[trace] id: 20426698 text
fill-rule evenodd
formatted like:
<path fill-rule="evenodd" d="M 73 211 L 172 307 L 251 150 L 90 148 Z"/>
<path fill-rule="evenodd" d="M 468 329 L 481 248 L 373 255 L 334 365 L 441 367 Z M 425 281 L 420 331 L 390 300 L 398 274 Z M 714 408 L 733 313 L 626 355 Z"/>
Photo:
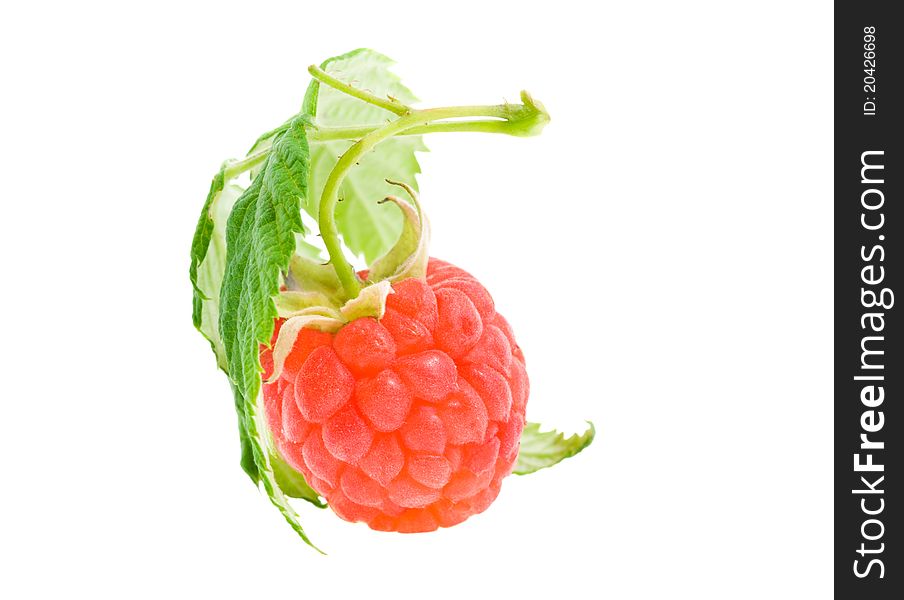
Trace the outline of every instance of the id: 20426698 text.
<path fill-rule="evenodd" d="M 864 74 L 863 79 L 863 89 L 865 96 L 865 100 L 863 106 L 863 114 L 866 116 L 872 116 L 876 114 L 878 96 L 877 95 L 877 49 L 876 26 L 868 26 L 863 29 L 864 34 L 863 39 L 863 70 Z"/>

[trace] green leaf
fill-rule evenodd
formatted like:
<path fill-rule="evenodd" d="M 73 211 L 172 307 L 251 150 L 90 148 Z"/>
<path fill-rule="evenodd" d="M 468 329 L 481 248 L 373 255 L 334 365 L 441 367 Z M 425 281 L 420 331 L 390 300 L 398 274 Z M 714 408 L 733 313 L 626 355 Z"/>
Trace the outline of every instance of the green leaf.
<path fill-rule="evenodd" d="M 254 456 L 251 437 L 247 428 L 245 416 L 244 398 L 242 394 L 231 381 L 235 407 L 238 417 L 238 425 L 241 451 L 240 460 L 240 465 L 243 470 L 251 479 L 256 484 L 260 482 L 261 474 Z"/>
<path fill-rule="evenodd" d="M 284 134 L 291 126 L 294 120 L 298 118 L 297 116 L 291 118 L 283 124 L 278 127 L 263 134 L 257 139 L 252 147 L 248 152 L 246 156 L 269 151 L 275 140 Z M 296 252 L 301 255 L 317 261 L 323 261 L 320 249 L 309 242 L 309 236 L 304 233 L 300 233 L 296 235 Z M 252 181 L 263 168 L 264 163 L 251 168 L 249 171 Z"/>
<path fill-rule="evenodd" d="M 224 163 L 213 179 L 193 236 L 190 253 L 190 266 L 189 275 L 193 290 L 193 305 L 192 318 L 194 326 L 208 339 L 215 354 L 220 367 L 225 369 L 225 362 L 221 362 L 217 344 L 219 336 L 212 337 L 209 332 L 202 328 L 204 321 L 203 316 L 205 303 L 216 297 L 206 294 L 199 283 L 199 270 L 204 262 L 207 254 L 215 227 L 211 209 L 224 188 L 226 163 Z"/>
<path fill-rule="evenodd" d="M 561 433 L 554 430 L 546 432 L 540 432 L 540 424 L 534 423 L 527 423 L 522 434 L 519 453 L 513 472 L 519 475 L 529 474 L 541 469 L 553 466 L 565 459 L 574 456 L 590 445 L 595 436 L 595 429 L 592 423 L 588 421 L 589 427 L 583 434 L 575 434 L 568 438 Z"/>
<path fill-rule="evenodd" d="M 218 366 L 228 375 L 228 367 L 225 349 L 218 330 L 219 300 L 226 259 L 226 239 L 225 230 L 229 215 L 243 189 L 234 185 L 225 185 L 225 170 L 228 165 L 228 160 L 214 178 L 197 225 L 191 248 L 190 280 L 193 286 L 193 324 L 209 342 L 216 357 Z M 240 465 L 256 484 L 259 480 L 259 472 L 252 453 L 250 440 L 245 424 L 244 411 L 237 391 L 233 385 L 233 391 L 236 402 L 241 450 Z"/>
<path fill-rule="evenodd" d="M 278 138 L 288 130 L 294 118 L 293 117 L 278 127 L 267 132 L 258 137 L 246 156 L 250 156 L 255 153 L 262 152 L 269 150 L 276 139 Z M 253 181 L 262 168 L 262 164 L 250 169 L 250 175 Z"/>
<path fill-rule="evenodd" d="M 303 231 L 299 210 L 300 199 L 307 194 L 308 151 L 303 118 L 297 120 L 274 144 L 261 172 L 237 201 L 227 223 L 227 259 L 220 299 L 220 316 L 219 327 L 228 359 L 229 375 L 243 393 L 255 392 L 260 380 L 259 344 L 268 344 L 272 333 L 276 309 L 272 299 L 279 291 L 280 273 L 286 270 L 295 248 L 295 234 Z"/>
<path fill-rule="evenodd" d="M 406 183 L 417 190 L 415 175 L 421 171 L 414 152 L 427 150 L 420 136 L 405 136 L 386 140 L 365 156 L 346 178 L 339 191 L 341 201 L 336 210 L 337 226 L 347 247 L 357 255 L 363 255 L 368 263 L 385 254 L 398 239 L 402 229 L 403 218 L 399 211 L 390 206 L 382 206 L 377 203 L 398 190 L 386 182 L 386 178 Z M 325 61 L 320 67 L 334 77 L 380 96 L 391 96 L 406 104 L 417 102 L 416 98 L 389 69 L 394 61 L 370 49 L 360 49 Z M 315 79 L 308 88 L 303 105 L 303 112 L 315 118 L 318 126 L 382 125 L 397 115 L 319 83 Z M 317 220 L 320 198 L 324 184 L 337 159 L 352 145 L 350 140 L 311 143 L 311 160 L 310 195 L 303 209 Z"/>
<path fill-rule="evenodd" d="M 271 147 L 274 141 L 288 130 L 291 125 L 294 118 L 291 118 L 281 125 L 265 133 L 260 135 L 247 153 L 248 156 L 259 151 L 265 150 Z"/>
<path fill-rule="evenodd" d="M 291 527 L 306 543 L 319 552 L 323 553 L 308 537 L 301 525 L 297 513 L 289 502 L 287 495 L 279 485 L 277 476 L 274 470 L 274 464 L 270 459 L 272 454 L 266 443 L 268 434 L 263 416 L 262 396 L 259 392 L 254 401 L 249 402 L 247 397 L 242 397 L 245 409 L 245 425 L 255 463 L 260 473 L 260 480 L 271 502 L 280 512 Z M 300 473 L 296 477 L 302 477 Z"/>
<path fill-rule="evenodd" d="M 296 235 L 303 232 L 299 205 L 307 195 L 310 158 L 305 127 L 311 123 L 307 116 L 301 115 L 292 119 L 284 132 L 275 135 L 270 152 L 258 174 L 235 204 L 226 226 L 227 253 L 225 271 L 221 288 L 219 329 L 226 355 L 228 372 L 235 388 L 244 446 L 246 442 L 261 482 L 269 498 L 303 540 L 312 546 L 278 481 L 271 456 L 266 425 L 262 419 L 260 345 L 270 343 L 277 311 L 273 298 L 279 291 L 281 274 L 287 270 L 296 246 Z"/>
<path fill-rule="evenodd" d="M 223 370 L 227 370 L 225 350 L 218 331 L 219 309 L 218 303 L 226 258 L 226 238 L 225 233 L 227 220 L 234 204 L 243 191 L 242 187 L 232 184 L 223 185 L 223 169 L 214 181 L 199 222 L 192 246 L 192 257 L 190 276 L 193 286 L 193 321 L 195 326 L 209 342 L 216 356 L 218 366 Z"/>

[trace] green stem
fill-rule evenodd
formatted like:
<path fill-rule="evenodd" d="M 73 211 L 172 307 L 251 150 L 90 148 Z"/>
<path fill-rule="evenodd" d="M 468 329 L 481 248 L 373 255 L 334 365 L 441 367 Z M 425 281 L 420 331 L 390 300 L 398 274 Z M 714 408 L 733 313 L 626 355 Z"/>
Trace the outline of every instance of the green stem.
<path fill-rule="evenodd" d="M 341 156 L 325 182 L 320 201 L 318 220 L 320 233 L 329 254 L 331 262 L 348 298 L 356 298 L 361 288 L 361 283 L 352 267 L 344 257 L 338 235 L 338 230 L 334 218 L 335 208 L 338 201 L 338 190 L 348 172 L 362 156 L 380 142 L 418 123 L 420 119 L 418 114 L 409 114 L 367 134 L 354 144 Z"/>
<path fill-rule="evenodd" d="M 227 181 L 260 164 L 266 159 L 270 151 L 270 147 L 250 155 L 244 159 L 231 164 L 224 170 L 224 179 Z"/>
<path fill-rule="evenodd" d="M 352 86 L 333 77 L 315 65 L 311 65 L 308 69 L 309 73 L 317 80 L 346 94 L 382 108 L 397 115 L 404 115 L 410 112 L 411 109 L 397 100 L 388 98 L 382 98 L 368 92 Z"/>
<path fill-rule="evenodd" d="M 449 121 L 420 126 L 415 126 L 397 134 L 399 136 L 419 135 L 444 132 L 470 132 L 508 134 L 511 127 L 508 121 L 497 119 L 487 119 L 485 120 Z M 368 125 L 356 127 L 320 127 L 312 130 L 308 138 L 312 141 L 356 140 L 383 126 L 381 125 Z"/>
<path fill-rule="evenodd" d="M 326 180 L 321 197 L 318 217 L 320 232 L 334 268 L 348 298 L 355 298 L 361 290 L 361 282 L 343 255 L 334 216 L 340 185 L 348 173 L 361 157 L 383 140 L 417 129 L 428 133 L 431 127 L 441 126 L 446 131 L 467 131 L 470 124 L 476 124 L 493 132 L 521 136 L 536 135 L 549 120 L 548 115 L 540 104 L 534 102 L 526 93 L 522 93 L 523 105 L 501 105 L 446 107 L 420 110 L 412 110 L 383 126 L 365 133 L 363 128 L 353 132 L 365 134 L 341 156 Z M 437 121 L 470 117 L 487 117 L 497 119 L 493 121 L 456 121 L 444 123 L 432 123 Z"/>

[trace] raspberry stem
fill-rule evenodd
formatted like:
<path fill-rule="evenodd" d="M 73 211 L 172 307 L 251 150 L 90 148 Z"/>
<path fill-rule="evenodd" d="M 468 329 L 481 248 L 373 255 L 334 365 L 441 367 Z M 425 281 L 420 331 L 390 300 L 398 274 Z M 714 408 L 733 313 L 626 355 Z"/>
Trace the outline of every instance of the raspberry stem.
<path fill-rule="evenodd" d="M 397 115 L 405 115 L 411 111 L 410 107 L 405 105 L 393 98 L 382 98 L 364 90 L 352 86 L 335 78 L 324 71 L 319 67 L 315 65 L 311 65 L 308 69 L 309 73 L 317 80 L 346 94 L 382 108 Z"/>
<path fill-rule="evenodd" d="M 236 177 L 246 171 L 262 163 L 269 156 L 270 149 L 268 148 L 250 155 L 240 161 L 231 162 L 226 168 L 224 172 L 224 178 L 226 182 Z"/>
<path fill-rule="evenodd" d="M 397 119 L 376 128 L 323 128 L 315 131 L 340 136 L 319 139 L 348 139 L 363 134 L 340 158 L 328 177 L 323 189 L 318 217 L 320 232 L 334 268 L 348 299 L 356 297 L 361 290 L 361 282 L 343 254 L 334 217 L 339 188 L 346 175 L 361 157 L 381 142 L 397 135 L 438 132 L 477 131 L 525 137 L 539 134 L 550 118 L 542 105 L 534 100 L 525 92 L 520 93 L 523 104 L 511 104 L 444 107 L 418 110 L 409 108 L 394 101 L 386 100 L 334 80 L 336 86 L 322 78 L 326 73 L 318 73 L 313 66 L 310 72 L 320 80 L 355 97 L 400 115 Z M 483 118 L 479 120 L 448 121 L 448 119 Z"/>

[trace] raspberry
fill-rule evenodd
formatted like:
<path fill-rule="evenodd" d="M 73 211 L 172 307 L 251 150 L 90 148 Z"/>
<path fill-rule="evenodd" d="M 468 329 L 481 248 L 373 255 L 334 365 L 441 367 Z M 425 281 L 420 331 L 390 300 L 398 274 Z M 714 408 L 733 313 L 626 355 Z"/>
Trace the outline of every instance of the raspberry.
<path fill-rule="evenodd" d="M 278 450 L 344 520 L 365 522 L 376 531 L 421 532 L 454 525 L 486 509 L 498 495 L 502 479 L 511 472 L 518 453 L 529 387 L 522 354 L 506 321 L 497 313 L 491 296 L 473 276 L 453 265 L 430 258 L 426 281 L 414 278 L 395 283 L 382 319 L 357 318 L 333 335 L 311 330 L 302 330 L 277 380 L 263 387 L 266 417 Z M 271 350 L 263 349 L 261 356 L 265 379 L 272 370 Z"/>

